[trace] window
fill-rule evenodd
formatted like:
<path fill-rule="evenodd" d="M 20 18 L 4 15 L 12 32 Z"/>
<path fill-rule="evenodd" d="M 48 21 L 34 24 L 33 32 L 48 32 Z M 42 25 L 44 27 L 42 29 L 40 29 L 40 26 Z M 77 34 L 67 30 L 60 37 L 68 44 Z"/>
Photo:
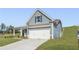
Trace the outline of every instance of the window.
<path fill-rule="evenodd" d="M 42 16 L 36 16 L 35 19 L 35 23 L 38 22 L 42 22 Z"/>

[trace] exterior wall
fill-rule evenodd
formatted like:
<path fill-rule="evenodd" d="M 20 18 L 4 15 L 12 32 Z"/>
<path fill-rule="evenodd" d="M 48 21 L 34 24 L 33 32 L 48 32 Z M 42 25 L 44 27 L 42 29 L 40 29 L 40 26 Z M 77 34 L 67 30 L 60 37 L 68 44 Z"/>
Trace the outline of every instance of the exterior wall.
<path fill-rule="evenodd" d="M 55 27 L 54 28 L 54 34 L 53 32 L 54 38 L 60 38 L 62 30 L 61 24 L 59 24 Z"/>
<path fill-rule="evenodd" d="M 49 22 L 50 20 L 42 14 L 41 13 L 37 11 L 32 17 L 28 24 L 29 25 L 33 25 L 44 24 L 49 24 Z M 35 16 L 40 16 L 38 15 L 42 15 L 42 22 L 39 22 L 35 23 Z"/>

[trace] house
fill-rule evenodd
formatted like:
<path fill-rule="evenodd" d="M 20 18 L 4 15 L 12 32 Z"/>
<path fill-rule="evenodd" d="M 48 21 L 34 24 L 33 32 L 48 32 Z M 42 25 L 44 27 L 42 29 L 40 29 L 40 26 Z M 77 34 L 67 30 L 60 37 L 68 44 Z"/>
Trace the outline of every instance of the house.
<path fill-rule="evenodd" d="M 27 34 L 28 38 L 35 39 L 49 39 L 60 38 L 61 36 L 62 29 L 62 25 L 61 21 L 57 19 L 55 20 L 48 17 L 43 11 L 37 10 L 34 14 L 29 20 L 27 23 Z"/>
<path fill-rule="evenodd" d="M 26 36 L 31 39 L 51 39 L 60 38 L 62 34 L 62 24 L 60 20 L 58 19 L 52 19 L 46 15 L 43 11 L 39 10 L 36 10 L 35 12 L 26 24 L 26 28 L 20 28 L 21 30 L 20 29 L 21 35 L 22 36 Z"/>

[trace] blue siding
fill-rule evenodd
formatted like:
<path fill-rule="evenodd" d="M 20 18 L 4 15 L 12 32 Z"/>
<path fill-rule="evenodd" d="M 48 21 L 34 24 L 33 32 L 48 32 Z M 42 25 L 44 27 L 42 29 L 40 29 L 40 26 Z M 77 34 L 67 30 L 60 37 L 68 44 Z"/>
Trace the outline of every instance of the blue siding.
<path fill-rule="evenodd" d="M 42 24 L 49 24 L 49 22 L 50 20 L 41 13 L 38 11 L 32 16 L 32 17 L 29 22 L 29 25 L 33 25 Z M 42 16 L 42 22 L 35 22 L 35 17 L 38 16 Z"/>
<path fill-rule="evenodd" d="M 62 28 L 61 24 L 59 24 L 55 27 L 54 28 L 54 37 L 55 39 L 60 38 L 60 35 Z"/>

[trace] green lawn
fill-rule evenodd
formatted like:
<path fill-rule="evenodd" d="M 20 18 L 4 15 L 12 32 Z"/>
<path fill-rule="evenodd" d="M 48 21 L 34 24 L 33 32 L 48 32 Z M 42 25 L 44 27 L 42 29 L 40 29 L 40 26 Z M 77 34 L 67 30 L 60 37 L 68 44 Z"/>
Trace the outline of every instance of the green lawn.
<path fill-rule="evenodd" d="M 19 39 L 21 38 L 16 37 L 18 36 L 13 37 L 13 36 L 9 34 L 4 34 L 6 35 L 0 35 L 0 47 L 6 45 L 11 44 L 9 43 L 13 43 L 21 40 Z"/>
<path fill-rule="evenodd" d="M 78 47 L 78 43 L 76 37 L 76 31 L 79 27 L 75 26 L 71 26 L 73 27 L 65 27 L 64 29 L 64 33 L 62 38 L 60 39 L 58 39 L 54 40 L 56 39 L 51 39 L 46 42 L 37 48 L 37 50 L 78 50 L 79 48 Z"/>

